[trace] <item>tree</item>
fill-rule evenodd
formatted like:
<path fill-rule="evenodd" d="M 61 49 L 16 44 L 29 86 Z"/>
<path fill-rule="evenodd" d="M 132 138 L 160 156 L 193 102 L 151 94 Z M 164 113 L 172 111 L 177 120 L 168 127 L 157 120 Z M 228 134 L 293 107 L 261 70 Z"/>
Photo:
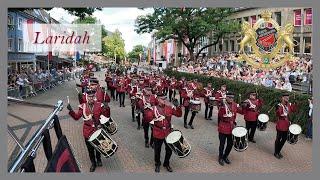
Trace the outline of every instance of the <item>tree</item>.
<path fill-rule="evenodd" d="M 142 45 L 137 45 L 133 47 L 132 52 L 131 50 L 128 54 L 128 56 L 130 59 L 130 61 L 131 59 L 134 63 L 135 61 L 140 59 L 140 54 L 142 55 L 144 53 L 144 49 L 145 49 L 147 48 Z"/>
<path fill-rule="evenodd" d="M 136 19 L 135 27 L 136 25 L 135 31 L 140 34 L 143 33 L 150 33 L 154 30 L 157 30 L 156 34 L 156 38 L 163 41 L 169 39 L 174 39 L 178 40 L 184 44 L 188 50 L 190 55 L 191 60 L 197 59 L 203 50 L 207 48 L 217 44 L 222 37 L 226 34 L 233 32 L 237 32 L 240 27 L 238 22 L 228 21 L 226 18 L 234 12 L 234 8 L 154 8 L 154 13 L 141 16 Z M 209 40 L 208 44 L 199 49 L 194 56 L 194 48 L 198 46 L 202 37 L 208 37 L 209 35 Z"/>
<path fill-rule="evenodd" d="M 125 43 L 123 39 L 119 30 L 117 30 L 109 36 L 104 37 L 103 40 L 104 45 L 105 43 L 106 49 L 106 53 L 109 58 L 115 57 L 116 55 L 117 59 L 116 60 L 124 59 L 125 55 Z"/>

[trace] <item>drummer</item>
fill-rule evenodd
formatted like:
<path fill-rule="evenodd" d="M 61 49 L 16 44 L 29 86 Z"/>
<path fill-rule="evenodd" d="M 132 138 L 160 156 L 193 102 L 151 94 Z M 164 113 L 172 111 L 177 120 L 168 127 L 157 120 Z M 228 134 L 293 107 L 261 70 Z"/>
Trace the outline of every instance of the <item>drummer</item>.
<path fill-rule="evenodd" d="M 227 94 L 226 95 L 226 99 L 222 99 L 221 101 L 222 105 L 220 107 L 218 112 L 218 116 L 220 120 L 220 122 L 218 125 L 219 139 L 220 143 L 219 148 L 219 159 L 218 161 L 221 166 L 224 166 L 224 163 L 230 164 L 231 162 L 228 158 L 229 155 L 232 149 L 233 144 L 232 137 L 232 131 L 234 127 L 236 124 L 235 119 L 236 121 L 236 115 L 241 112 L 241 110 L 238 104 L 234 102 L 234 94 L 230 93 L 229 93 Z M 225 144 L 227 140 L 227 145 L 225 149 Z"/>
<path fill-rule="evenodd" d="M 149 98 L 149 102 L 150 104 L 145 105 L 143 113 L 142 124 L 144 131 L 145 147 L 148 148 L 149 148 L 149 145 L 153 148 L 154 148 L 153 140 L 153 136 L 152 133 L 153 129 L 150 125 L 150 122 L 154 119 L 153 106 L 157 106 L 158 104 L 158 102 L 157 95 L 152 94 Z M 149 144 L 149 127 L 151 128 L 150 144 Z"/>
<path fill-rule="evenodd" d="M 244 103 L 242 103 L 242 112 L 244 115 L 244 119 L 246 123 L 246 128 L 248 131 L 248 140 L 253 143 L 257 143 L 256 142 L 254 139 L 255 132 L 257 127 L 257 120 L 260 112 L 261 106 L 262 108 L 263 103 L 261 99 L 257 99 L 257 95 L 256 92 L 250 92 L 249 94 L 249 98 L 244 101 Z"/>
<path fill-rule="evenodd" d="M 289 101 L 289 94 L 286 94 L 286 93 L 282 95 L 281 99 L 281 103 L 278 104 L 276 110 L 277 122 L 276 126 L 277 134 L 275 142 L 275 149 L 274 156 L 278 159 L 284 158 L 283 157 L 282 153 L 281 155 L 281 150 L 283 147 L 287 139 L 289 127 L 291 123 L 289 120 L 289 115 L 293 112 L 295 112 L 297 108 L 295 104 L 291 104 Z"/>
<path fill-rule="evenodd" d="M 195 89 L 194 85 L 195 87 L 194 83 L 190 83 L 189 86 L 186 87 L 186 90 L 184 94 L 182 94 L 183 100 L 183 106 L 185 107 L 184 120 L 184 126 L 187 130 L 188 129 L 187 122 L 188 116 L 190 109 L 191 106 L 190 101 L 196 99 L 196 98 L 200 98 L 200 94 L 195 91 L 196 87 Z M 191 117 L 189 122 L 188 124 L 191 129 L 194 129 L 193 122 L 194 119 L 197 113 L 196 111 L 192 111 Z"/>
<path fill-rule="evenodd" d="M 127 92 L 129 95 L 130 99 L 135 98 L 136 94 L 138 91 L 138 87 L 136 85 L 136 80 L 132 80 L 131 82 L 132 83 L 128 85 L 127 88 Z M 132 120 L 134 123 L 135 119 L 135 103 L 131 103 L 132 115 Z"/>
<path fill-rule="evenodd" d="M 173 107 L 171 104 L 160 98 L 159 99 L 159 105 L 153 107 L 154 112 L 154 116 L 155 118 L 153 122 L 154 122 L 153 132 L 154 142 L 155 172 L 159 173 L 160 169 L 161 161 L 160 162 L 161 148 L 164 141 L 165 147 L 165 159 L 163 165 L 167 170 L 167 171 L 171 172 L 173 171 L 171 167 L 170 166 L 170 158 L 172 154 L 172 151 L 165 141 L 165 137 L 171 132 L 171 119 L 172 115 L 173 115 L 177 117 L 181 117 L 182 115 L 182 111 L 181 106 L 177 105 L 179 104 L 177 100 L 173 100 L 174 104 Z"/>
<path fill-rule="evenodd" d="M 208 120 L 212 120 L 212 114 L 213 106 L 209 106 L 209 98 L 212 97 L 214 92 L 213 93 L 214 88 L 213 90 L 212 85 L 213 84 L 209 83 L 208 82 L 207 87 L 205 87 L 202 93 L 203 98 L 204 96 L 205 108 L 205 119 Z M 208 111 L 209 109 L 209 113 L 208 115 Z"/>
<path fill-rule="evenodd" d="M 99 82 L 97 79 L 90 79 L 89 84 L 87 87 L 89 90 L 95 90 L 95 96 L 97 101 L 103 103 L 106 107 L 108 102 L 109 104 L 110 100 L 110 97 L 106 91 L 103 87 L 100 87 Z M 81 104 L 86 102 L 86 99 L 87 93 L 80 93 L 78 95 L 80 105 Z"/>
<path fill-rule="evenodd" d="M 73 110 L 70 104 L 67 105 L 67 109 L 69 110 L 69 115 L 75 120 L 79 120 L 82 116 L 84 121 L 83 126 L 83 134 L 85 142 L 86 145 L 88 150 L 89 156 L 91 163 L 90 172 L 94 172 L 97 165 L 98 167 L 102 166 L 101 157 L 101 155 L 99 151 L 95 150 L 95 149 L 88 141 L 89 137 L 99 128 L 101 127 L 100 120 L 99 122 L 100 116 L 101 115 L 105 115 L 103 116 L 109 117 L 108 113 L 105 106 L 100 102 L 94 100 L 96 91 L 92 90 L 87 91 L 87 98 L 88 96 L 87 102 L 80 104 L 77 112 L 73 111 Z"/>

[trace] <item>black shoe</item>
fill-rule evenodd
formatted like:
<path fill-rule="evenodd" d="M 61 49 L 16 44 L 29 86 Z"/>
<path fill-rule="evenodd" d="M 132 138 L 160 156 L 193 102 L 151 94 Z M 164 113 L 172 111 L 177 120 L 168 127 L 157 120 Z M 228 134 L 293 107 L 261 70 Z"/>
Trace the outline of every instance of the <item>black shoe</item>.
<path fill-rule="evenodd" d="M 249 142 L 256 143 L 256 141 L 252 139 L 248 141 L 251 141 Z"/>
<path fill-rule="evenodd" d="M 280 155 L 275 153 L 274 152 L 274 155 L 277 159 L 281 159 Z"/>
<path fill-rule="evenodd" d="M 99 161 L 97 161 L 97 165 L 98 167 L 102 167 L 102 163 L 101 160 Z"/>
<path fill-rule="evenodd" d="M 212 120 L 211 116 L 209 119 L 208 117 L 208 120 Z"/>
<path fill-rule="evenodd" d="M 135 119 L 133 117 L 132 122 L 135 122 Z"/>
<path fill-rule="evenodd" d="M 125 105 L 122 106 L 125 107 Z"/>
<path fill-rule="evenodd" d="M 187 124 L 184 124 L 184 126 L 187 130 L 188 129 Z"/>
<path fill-rule="evenodd" d="M 191 129 L 194 129 L 193 125 L 189 125 Z"/>
<path fill-rule="evenodd" d="M 172 167 L 171 169 L 170 165 L 166 165 L 168 166 L 164 166 L 167 170 L 169 172 L 173 172 Z"/>
<path fill-rule="evenodd" d="M 223 159 L 219 159 L 219 164 L 222 166 L 224 166 L 224 162 Z"/>
<path fill-rule="evenodd" d="M 283 155 L 280 153 L 278 154 L 280 158 L 283 158 Z"/>
<path fill-rule="evenodd" d="M 139 126 L 138 125 L 137 130 L 140 130 L 141 127 Z"/>
<path fill-rule="evenodd" d="M 160 171 L 160 166 L 156 166 L 155 168 L 155 172 L 159 173 Z"/>
<path fill-rule="evenodd" d="M 147 141 L 145 144 L 146 149 L 147 148 L 149 148 L 149 143 Z"/>
<path fill-rule="evenodd" d="M 206 118 L 205 116 L 205 120 L 208 120 L 207 116 Z"/>
<path fill-rule="evenodd" d="M 226 164 L 231 164 L 230 160 L 227 158 L 225 158 L 223 159 Z"/>
<path fill-rule="evenodd" d="M 90 167 L 90 172 L 94 172 L 96 167 L 97 166 L 93 165 Z"/>

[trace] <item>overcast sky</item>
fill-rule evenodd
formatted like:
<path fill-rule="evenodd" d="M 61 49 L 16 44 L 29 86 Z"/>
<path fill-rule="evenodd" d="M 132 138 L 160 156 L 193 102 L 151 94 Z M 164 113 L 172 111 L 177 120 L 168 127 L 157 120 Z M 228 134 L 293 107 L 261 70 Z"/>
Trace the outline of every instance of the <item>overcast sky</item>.
<path fill-rule="evenodd" d="M 146 34 L 138 35 L 134 30 L 134 23 L 136 18 L 140 15 L 143 15 L 154 12 L 152 9 L 148 9 L 140 10 L 137 8 L 103 8 L 102 11 L 97 11 L 93 13 L 93 16 L 100 20 L 101 24 L 105 25 L 106 29 L 112 32 L 117 28 L 122 33 L 122 37 L 125 41 L 125 49 L 127 53 L 132 50 L 133 46 L 140 44 L 147 46 L 151 39 L 151 34 Z M 54 8 L 49 11 L 51 17 L 63 23 L 63 21 L 70 23 L 77 17 L 68 14 L 68 12 L 61 8 Z"/>

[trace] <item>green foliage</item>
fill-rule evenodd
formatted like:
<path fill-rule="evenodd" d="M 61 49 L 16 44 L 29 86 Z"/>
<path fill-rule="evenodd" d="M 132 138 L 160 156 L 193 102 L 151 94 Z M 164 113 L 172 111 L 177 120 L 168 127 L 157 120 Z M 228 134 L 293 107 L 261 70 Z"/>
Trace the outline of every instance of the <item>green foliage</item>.
<path fill-rule="evenodd" d="M 104 43 L 107 56 L 111 58 L 115 57 L 115 53 L 117 57 L 117 59 L 124 59 L 125 55 L 125 43 L 123 39 L 119 30 L 116 30 L 114 33 L 109 36 L 104 37 L 103 39 L 103 43 Z"/>
<path fill-rule="evenodd" d="M 102 8 L 98 8 L 89 7 L 85 8 L 63 8 L 69 12 L 69 14 L 79 17 L 81 19 L 86 18 L 84 17 L 89 16 L 91 15 L 97 10 L 102 10 Z"/>
<path fill-rule="evenodd" d="M 131 50 L 128 54 L 129 59 L 130 57 L 131 62 L 136 62 L 137 59 L 138 61 L 140 57 L 139 54 L 143 54 L 144 53 L 144 49 L 145 49 L 147 48 L 142 45 L 137 45 L 133 47 L 132 52 Z"/>
<path fill-rule="evenodd" d="M 285 91 L 255 85 L 238 81 L 235 81 L 222 78 L 210 77 L 203 75 L 194 74 L 178 72 L 177 71 L 165 70 L 166 74 L 171 77 L 175 77 L 179 79 L 184 76 L 187 80 L 196 79 L 200 82 L 205 86 L 208 82 L 212 83 L 212 87 L 216 90 L 220 89 L 222 84 L 226 83 L 228 91 L 232 92 L 236 94 L 235 101 L 239 103 L 240 99 L 239 94 L 241 94 L 241 102 L 248 98 L 248 93 L 251 91 L 256 91 L 258 94 L 258 98 L 260 98 L 265 102 L 260 112 L 267 114 L 272 122 L 276 121 L 275 109 L 276 109 L 275 105 L 280 102 L 280 98 L 283 93 L 290 93 L 290 102 L 296 102 L 298 107 L 298 111 L 290 116 L 291 123 L 296 123 L 300 125 L 305 132 L 308 119 L 309 104 L 308 99 L 311 96 L 298 93 L 292 93 Z M 270 113 L 267 112 L 270 111 Z"/>
<path fill-rule="evenodd" d="M 136 27 L 135 31 L 138 33 L 150 33 L 155 30 L 157 30 L 156 37 L 161 40 L 172 39 L 176 39 L 180 41 L 188 48 L 189 54 L 193 54 L 195 48 L 199 44 L 202 37 L 209 37 L 209 43 L 196 52 L 196 57 L 191 56 L 191 59 L 197 58 L 205 48 L 216 45 L 223 36 L 231 32 L 236 32 L 240 29 L 240 25 L 236 22 L 232 21 L 227 21 L 227 17 L 233 13 L 234 8 L 185 8 L 183 9 L 179 8 L 154 8 L 154 12 L 143 16 L 139 16 L 136 20 Z"/>

